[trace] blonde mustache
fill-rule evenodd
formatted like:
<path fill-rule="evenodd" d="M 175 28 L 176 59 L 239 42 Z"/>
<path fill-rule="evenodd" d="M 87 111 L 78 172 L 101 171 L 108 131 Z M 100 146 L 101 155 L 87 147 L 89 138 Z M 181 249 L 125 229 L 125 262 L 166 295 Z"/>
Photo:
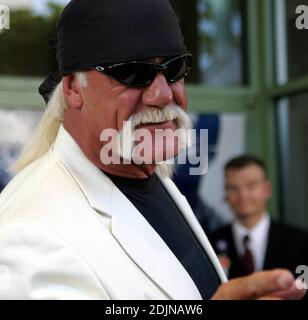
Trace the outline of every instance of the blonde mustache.
<path fill-rule="evenodd" d="M 162 108 L 149 106 L 143 111 L 139 113 L 132 115 L 125 123 L 123 129 L 119 132 L 118 149 L 119 154 L 124 158 L 128 158 L 126 157 L 129 156 L 129 152 L 127 153 L 123 150 L 132 150 L 134 146 L 132 143 L 135 140 L 131 137 L 135 134 L 134 133 L 138 126 L 146 124 L 157 124 L 162 123 L 168 121 L 175 121 L 177 129 L 179 133 L 179 145 L 180 149 L 185 149 L 190 147 L 193 143 L 193 139 L 190 133 L 189 129 L 192 129 L 193 125 L 191 120 L 189 116 L 182 108 L 175 104 L 172 104 Z"/>
<path fill-rule="evenodd" d="M 182 108 L 175 104 L 174 104 L 161 108 L 148 106 L 145 110 L 139 113 L 133 115 L 127 120 L 131 122 L 131 129 L 134 130 L 140 125 L 152 123 L 162 123 L 167 121 L 171 121 L 175 120 L 177 125 L 177 129 L 188 129 L 192 128 L 192 124 L 191 120 L 187 114 Z"/>

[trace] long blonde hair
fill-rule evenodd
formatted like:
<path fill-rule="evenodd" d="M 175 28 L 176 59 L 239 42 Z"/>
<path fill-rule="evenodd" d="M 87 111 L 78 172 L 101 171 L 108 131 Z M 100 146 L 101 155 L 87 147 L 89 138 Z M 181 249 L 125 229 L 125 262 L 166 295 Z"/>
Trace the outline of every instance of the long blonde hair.
<path fill-rule="evenodd" d="M 17 160 L 9 169 L 10 172 L 14 174 L 19 172 L 28 165 L 41 157 L 48 151 L 55 140 L 60 126 L 63 122 L 64 114 L 67 108 L 63 92 L 63 82 L 61 81 L 57 86 L 52 93 L 46 109 L 40 122 L 37 128 L 27 144 L 26 144 Z M 86 88 L 87 84 L 86 75 L 81 72 L 76 74 L 81 86 Z"/>

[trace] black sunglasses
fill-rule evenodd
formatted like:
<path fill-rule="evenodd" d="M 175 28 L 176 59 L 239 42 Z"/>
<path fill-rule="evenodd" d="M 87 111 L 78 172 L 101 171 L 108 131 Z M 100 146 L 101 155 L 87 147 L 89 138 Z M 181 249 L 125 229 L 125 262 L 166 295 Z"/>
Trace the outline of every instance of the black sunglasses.
<path fill-rule="evenodd" d="M 92 68 L 107 75 L 123 84 L 134 87 L 139 87 L 139 88 L 148 86 L 156 77 L 157 73 L 162 72 L 169 84 L 170 83 L 174 83 L 187 76 L 191 70 L 192 62 L 192 54 L 187 54 L 172 58 L 162 64 L 155 63 L 146 61 L 132 61 L 120 63 L 101 66 L 97 66 Z"/>

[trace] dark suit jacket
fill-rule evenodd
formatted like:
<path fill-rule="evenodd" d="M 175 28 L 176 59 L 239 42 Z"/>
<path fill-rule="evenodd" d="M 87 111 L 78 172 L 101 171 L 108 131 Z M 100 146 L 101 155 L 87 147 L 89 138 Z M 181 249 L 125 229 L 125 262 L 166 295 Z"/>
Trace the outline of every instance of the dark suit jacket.
<path fill-rule="evenodd" d="M 263 269 L 266 270 L 276 268 L 285 268 L 291 271 L 295 275 L 296 279 L 300 274 L 296 274 L 296 270 L 297 266 L 302 265 L 308 266 L 308 233 L 294 227 L 283 225 L 283 224 L 271 221 L 266 252 Z M 239 277 L 245 275 L 245 268 L 243 263 L 236 250 L 235 244 L 231 228 L 231 224 L 212 233 L 208 237 L 213 247 L 217 254 L 225 253 L 229 257 L 231 264 L 229 271 L 229 278 Z M 226 252 L 220 252 L 217 246 L 218 240 L 223 240 L 226 242 L 227 246 Z"/>

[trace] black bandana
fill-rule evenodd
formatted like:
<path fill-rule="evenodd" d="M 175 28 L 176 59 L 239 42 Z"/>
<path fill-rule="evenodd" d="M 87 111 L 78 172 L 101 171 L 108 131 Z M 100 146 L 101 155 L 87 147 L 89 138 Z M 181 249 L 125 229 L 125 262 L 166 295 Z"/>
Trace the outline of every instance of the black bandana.
<path fill-rule="evenodd" d="M 105 63 L 116 63 L 130 60 L 164 56 L 174 56 L 188 53 L 183 41 L 178 18 L 168 0 L 72 0 L 65 8 L 57 24 L 57 38 L 56 45 L 60 77 L 74 72 L 83 71 L 93 66 Z M 46 92 L 49 81 L 47 80 L 44 84 Z"/>

